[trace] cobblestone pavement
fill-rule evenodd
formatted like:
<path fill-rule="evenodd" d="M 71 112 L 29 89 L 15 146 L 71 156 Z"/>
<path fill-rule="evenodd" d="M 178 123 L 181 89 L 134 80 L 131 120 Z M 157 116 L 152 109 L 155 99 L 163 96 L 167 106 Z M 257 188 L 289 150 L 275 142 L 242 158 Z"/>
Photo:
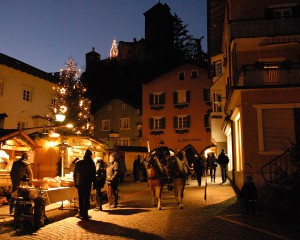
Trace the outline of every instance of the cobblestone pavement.
<path fill-rule="evenodd" d="M 245 240 L 252 239 L 270 240 L 281 239 L 300 239 L 299 219 L 280 218 L 258 209 L 256 217 L 243 216 L 240 204 L 230 183 L 220 184 L 221 180 L 217 178 L 216 183 L 208 183 L 206 202 L 204 198 L 204 187 L 198 187 L 195 180 L 190 180 L 185 192 L 184 207 L 181 211 L 175 202 L 173 192 L 163 189 L 163 210 L 158 210 L 151 206 L 150 190 L 146 182 L 135 183 L 130 179 L 126 179 L 126 182 L 120 185 L 120 204 L 118 208 L 109 209 L 107 203 L 103 205 L 103 211 L 96 211 L 90 210 L 91 220 L 85 221 L 75 218 L 76 211 L 55 209 L 46 211 L 50 223 L 34 232 L 19 232 L 12 228 L 12 217 L 4 212 L 8 210 L 8 206 L 0 206 L 0 239 L 49 239 L 81 239 L 85 240 L 100 239 L 114 239 L 158 240 L 165 239 L 170 240 L 201 239 L 214 240 L 218 239 L 227 240 L 241 239 Z"/>

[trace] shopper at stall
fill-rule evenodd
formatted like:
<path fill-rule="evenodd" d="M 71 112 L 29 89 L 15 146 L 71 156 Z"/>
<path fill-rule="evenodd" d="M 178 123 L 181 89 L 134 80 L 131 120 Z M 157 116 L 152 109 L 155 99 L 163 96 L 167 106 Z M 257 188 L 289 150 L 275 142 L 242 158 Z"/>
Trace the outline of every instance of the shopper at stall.
<path fill-rule="evenodd" d="M 13 163 L 12 168 L 10 173 L 12 184 L 12 193 L 16 191 L 19 185 L 20 185 L 21 179 L 25 175 L 27 176 L 29 180 L 29 184 L 31 185 L 33 181 L 33 173 L 32 171 L 30 162 L 28 161 L 29 157 L 28 152 L 27 154 L 26 152 L 22 154 L 21 158 Z M 14 213 L 13 212 L 15 199 L 12 195 L 11 197 L 10 204 L 10 214 Z"/>
<path fill-rule="evenodd" d="M 104 187 L 106 179 L 106 165 L 105 161 L 101 158 L 99 158 L 95 161 L 96 167 L 96 197 L 97 205 L 95 209 L 93 210 L 98 211 L 102 211 L 103 196 L 102 192 L 102 188 Z"/>
<path fill-rule="evenodd" d="M 79 205 L 79 214 L 76 215 L 77 218 L 81 218 L 83 220 L 87 220 L 91 217 L 88 215 L 88 211 L 90 207 L 90 197 L 92 185 L 93 183 L 93 189 L 95 189 L 96 185 L 96 167 L 94 162 L 92 158 L 92 152 L 88 149 L 87 149 L 84 156 L 82 160 L 79 160 L 75 163 L 74 174 L 73 176 L 75 185 L 78 191 Z"/>
<path fill-rule="evenodd" d="M 110 208 L 112 205 L 115 209 L 117 207 L 118 203 L 118 177 L 119 163 L 117 159 L 117 155 L 116 153 L 112 153 L 109 157 L 109 161 L 107 164 L 106 173 L 107 193 L 108 201 Z"/>

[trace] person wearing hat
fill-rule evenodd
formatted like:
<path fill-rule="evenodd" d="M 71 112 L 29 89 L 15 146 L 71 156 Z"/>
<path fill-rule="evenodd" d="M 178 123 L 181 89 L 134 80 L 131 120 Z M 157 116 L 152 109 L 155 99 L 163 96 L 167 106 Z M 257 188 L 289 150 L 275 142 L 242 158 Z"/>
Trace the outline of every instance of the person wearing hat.
<path fill-rule="evenodd" d="M 20 159 L 16 161 L 14 161 L 12 166 L 10 174 L 12 183 L 12 193 L 15 192 L 20 184 L 21 180 L 21 178 L 25 175 L 27 176 L 29 180 L 29 184 L 32 184 L 33 178 L 33 174 L 30 162 L 28 161 L 29 157 L 28 153 L 26 152 L 24 153 L 23 153 Z M 14 209 L 14 205 L 15 199 L 14 197 L 11 197 L 10 202 L 10 214 L 12 214 Z"/>
<path fill-rule="evenodd" d="M 75 187 L 76 187 L 78 191 L 79 205 L 79 212 L 76 216 L 77 218 L 81 218 L 83 220 L 87 220 L 91 217 L 88 215 L 88 211 L 90 207 L 90 197 L 92 186 L 93 183 L 93 189 L 95 189 L 96 185 L 96 167 L 94 162 L 92 158 L 93 153 L 88 149 L 87 149 L 84 156 L 82 160 L 78 160 L 75 164 L 73 177 L 74 179 Z"/>
<path fill-rule="evenodd" d="M 110 207 L 114 206 L 112 207 L 116 208 L 118 205 L 118 179 L 119 163 L 117 159 L 117 155 L 114 151 L 114 153 L 110 154 L 108 164 L 107 162 L 106 174 L 107 192 L 108 202 Z"/>
<path fill-rule="evenodd" d="M 229 162 L 229 157 L 225 154 L 225 150 L 223 148 L 222 150 L 218 157 L 217 162 L 220 165 L 222 178 L 222 183 L 225 183 L 227 179 L 227 166 Z"/>

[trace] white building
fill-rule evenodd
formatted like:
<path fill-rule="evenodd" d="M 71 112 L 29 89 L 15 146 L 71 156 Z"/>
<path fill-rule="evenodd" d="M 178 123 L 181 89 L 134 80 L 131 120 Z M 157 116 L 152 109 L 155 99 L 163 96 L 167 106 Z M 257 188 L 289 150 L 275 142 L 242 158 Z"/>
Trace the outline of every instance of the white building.
<path fill-rule="evenodd" d="M 0 128 L 6 129 L 27 128 L 42 126 L 47 124 L 47 120 L 41 118 L 50 113 L 49 107 L 54 103 L 54 99 L 55 91 L 53 91 L 54 82 L 55 78 L 52 74 L 44 72 L 25 63 L 0 53 Z"/>

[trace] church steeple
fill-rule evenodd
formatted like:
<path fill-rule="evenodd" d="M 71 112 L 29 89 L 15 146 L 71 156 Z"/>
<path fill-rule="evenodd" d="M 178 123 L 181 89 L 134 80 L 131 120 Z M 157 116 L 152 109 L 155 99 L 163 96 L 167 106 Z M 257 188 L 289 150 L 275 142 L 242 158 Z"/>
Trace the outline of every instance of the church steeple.
<path fill-rule="evenodd" d="M 118 57 L 118 49 L 116 40 L 115 37 L 112 43 L 112 46 L 110 52 L 110 58 L 114 58 Z"/>

